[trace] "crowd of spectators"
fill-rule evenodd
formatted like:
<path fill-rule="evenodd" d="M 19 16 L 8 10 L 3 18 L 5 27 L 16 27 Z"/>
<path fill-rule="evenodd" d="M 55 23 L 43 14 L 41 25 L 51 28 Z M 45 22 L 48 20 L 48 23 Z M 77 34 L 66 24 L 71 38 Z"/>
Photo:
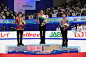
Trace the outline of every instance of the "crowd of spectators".
<path fill-rule="evenodd" d="M 62 2 L 60 6 L 59 7 L 55 7 L 47 8 L 44 10 L 44 14 L 45 14 L 47 18 L 54 17 L 61 17 L 62 15 L 61 14 L 65 12 L 66 12 L 66 15 L 69 16 L 75 16 L 86 15 L 86 1 L 84 0 L 77 0 L 79 1 L 74 0 L 73 1 L 66 3 Z M 16 19 L 17 15 L 17 14 L 14 10 L 14 12 L 9 9 L 10 8 L 4 5 L 6 4 L 1 3 L 0 6 L 0 19 Z M 22 16 L 26 19 L 36 19 L 37 15 L 37 13 L 33 13 L 35 14 L 25 14 Z"/>
<path fill-rule="evenodd" d="M 86 31 L 86 24 L 84 23 L 82 24 L 80 24 L 72 25 L 69 30 L 76 31 Z M 56 31 L 60 31 L 60 27 L 58 26 L 57 25 Z"/>
<path fill-rule="evenodd" d="M 54 7 L 48 8 L 45 10 L 44 9 L 44 14 L 48 17 L 46 18 L 57 17 L 62 17 L 62 15 L 61 14 L 65 12 L 67 16 L 82 16 L 86 15 L 86 1 L 84 0 L 76 0 L 78 1 L 74 0 L 73 1 L 66 3 L 62 2 L 64 3 L 60 3 L 62 4 L 58 7 Z M 33 13 L 35 14 L 26 14 L 26 19 L 31 19 L 28 17 L 33 16 L 33 19 L 35 19 L 37 15 L 37 13 Z"/>
<path fill-rule="evenodd" d="M 17 31 L 17 29 L 13 27 L 10 27 L 10 31 Z M 3 26 L 2 28 L 1 26 L 1 31 L 7 31 L 5 26 Z M 27 31 L 26 27 L 24 27 L 24 31 Z"/>
<path fill-rule="evenodd" d="M 15 12 L 14 10 L 14 12 L 9 9 L 10 8 L 4 5 L 6 4 L 1 3 L 0 6 L 0 19 L 15 19 L 17 15 Z"/>
<path fill-rule="evenodd" d="M 79 24 L 71 26 L 70 30 L 77 31 L 86 31 L 86 24 L 85 23 L 83 24 L 79 25 L 81 24 Z"/>
<path fill-rule="evenodd" d="M 80 0 L 76 1 L 78 0 L 73 0 L 73 1 L 66 3 L 62 2 L 60 6 L 58 7 L 54 7 L 48 8 L 48 7 L 44 10 L 44 14 L 45 14 L 47 18 L 56 17 L 62 17 L 62 15 L 61 14 L 65 12 L 67 16 L 82 16 L 86 15 L 86 1 L 84 0 Z M 1 3 L 0 6 L 0 19 L 16 19 L 17 15 L 17 14 L 14 10 L 14 12 L 9 9 L 10 8 L 5 5 L 6 4 Z M 36 19 L 38 13 L 33 13 L 35 14 L 23 14 L 23 17 L 26 19 Z M 73 28 L 75 28 L 75 26 L 77 30 L 77 27 L 76 26 L 78 26 L 78 24 L 73 26 L 71 26 L 70 30 Z M 10 29 L 12 31 L 16 31 L 16 27 L 15 30 L 12 26 Z M 4 27 L 2 27 L 2 31 L 6 31 L 6 28 Z M 56 29 L 56 30 L 60 30 L 59 27 L 59 25 Z M 83 25 L 84 24 L 80 25 L 83 26 Z M 26 30 L 26 28 L 23 29 Z M 50 28 L 49 31 L 51 30 Z"/>

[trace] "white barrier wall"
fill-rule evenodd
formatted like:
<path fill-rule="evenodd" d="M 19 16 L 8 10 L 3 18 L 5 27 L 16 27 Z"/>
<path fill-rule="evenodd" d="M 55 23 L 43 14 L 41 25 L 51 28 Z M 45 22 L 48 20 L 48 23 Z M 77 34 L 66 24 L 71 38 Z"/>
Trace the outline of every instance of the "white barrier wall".
<path fill-rule="evenodd" d="M 86 39 L 86 32 L 84 31 L 80 32 L 68 31 L 68 38 L 79 39 Z M 24 31 L 23 34 L 23 38 L 40 38 L 40 32 L 38 31 Z M 0 32 L 0 39 L 7 38 L 17 38 L 17 32 L 16 31 L 14 32 Z M 61 32 L 59 31 L 46 31 L 46 38 L 62 38 Z"/>

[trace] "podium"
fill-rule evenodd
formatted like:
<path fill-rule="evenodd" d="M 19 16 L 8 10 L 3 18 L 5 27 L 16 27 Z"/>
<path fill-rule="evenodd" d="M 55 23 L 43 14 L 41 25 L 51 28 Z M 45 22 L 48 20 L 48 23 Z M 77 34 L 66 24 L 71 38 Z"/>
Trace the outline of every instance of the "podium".
<path fill-rule="evenodd" d="M 55 54 L 69 53 L 76 53 L 80 52 L 81 49 L 80 46 L 70 46 L 66 48 L 67 47 L 62 47 L 62 45 L 58 44 L 28 44 L 24 46 L 22 46 L 10 45 L 6 45 L 6 52 L 9 54 L 14 54 L 12 53 L 17 54 L 27 54 L 38 55 L 42 55 Z"/>
<path fill-rule="evenodd" d="M 9 54 L 14 54 L 12 53 L 16 54 L 20 53 L 18 54 L 24 54 L 24 46 L 20 46 L 12 45 L 6 45 L 6 52 Z"/>
<path fill-rule="evenodd" d="M 62 53 L 76 53 L 80 52 L 81 49 L 80 46 L 68 46 L 70 47 L 65 48 L 67 47 L 62 47 Z"/>
<path fill-rule="evenodd" d="M 58 44 L 45 44 L 43 45 L 37 44 L 33 45 L 25 45 L 24 48 L 24 54 L 29 54 L 40 55 L 53 54 L 62 54 L 62 46 Z"/>

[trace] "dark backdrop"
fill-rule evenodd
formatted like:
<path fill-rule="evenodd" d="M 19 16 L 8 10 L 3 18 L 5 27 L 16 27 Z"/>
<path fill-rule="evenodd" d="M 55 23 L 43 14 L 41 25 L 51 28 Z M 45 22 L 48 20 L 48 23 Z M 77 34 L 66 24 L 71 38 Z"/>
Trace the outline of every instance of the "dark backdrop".
<path fill-rule="evenodd" d="M 10 10 L 14 11 L 14 0 L 0 0 L 0 3 L 4 3 L 5 5 L 9 7 Z"/>
<path fill-rule="evenodd" d="M 40 0 L 42 1 L 37 1 L 36 4 L 36 10 L 26 10 L 25 13 L 38 13 L 40 9 L 43 9 L 44 10 L 48 7 L 53 7 L 53 0 Z"/>

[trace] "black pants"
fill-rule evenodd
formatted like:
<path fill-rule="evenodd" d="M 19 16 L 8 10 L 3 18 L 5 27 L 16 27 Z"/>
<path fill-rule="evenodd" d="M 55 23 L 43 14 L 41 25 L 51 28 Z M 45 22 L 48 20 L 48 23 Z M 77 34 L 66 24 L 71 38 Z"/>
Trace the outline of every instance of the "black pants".
<path fill-rule="evenodd" d="M 46 25 L 42 26 L 39 26 L 40 34 L 41 43 L 44 43 L 45 41 L 45 35 L 46 29 Z M 43 34 L 42 32 L 43 29 Z"/>
<path fill-rule="evenodd" d="M 17 39 L 18 45 L 19 43 L 22 44 L 22 42 L 23 30 L 17 30 Z M 20 43 L 19 40 L 19 33 L 20 35 Z"/>
<path fill-rule="evenodd" d="M 64 28 L 65 27 L 61 27 L 62 39 L 63 40 L 62 45 L 66 45 L 67 46 L 68 39 L 67 38 L 67 29 L 63 30 Z"/>

